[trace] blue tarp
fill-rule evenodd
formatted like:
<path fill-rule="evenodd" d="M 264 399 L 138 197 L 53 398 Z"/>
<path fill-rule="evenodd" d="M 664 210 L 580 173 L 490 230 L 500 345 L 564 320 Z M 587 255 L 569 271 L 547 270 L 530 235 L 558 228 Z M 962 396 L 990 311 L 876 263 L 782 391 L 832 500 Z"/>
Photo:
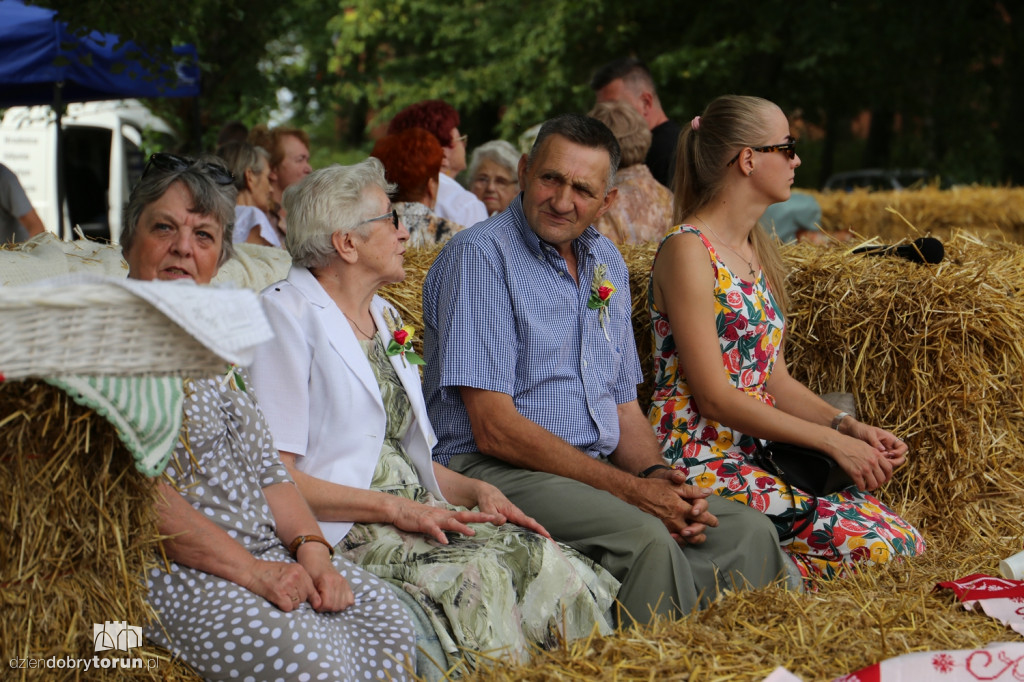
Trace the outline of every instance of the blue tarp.
<path fill-rule="evenodd" d="M 126 56 L 141 49 L 129 41 L 121 45 L 116 35 L 94 31 L 85 36 L 77 35 L 58 19 L 54 10 L 24 4 L 19 0 L 0 0 L 0 107 L 23 105 L 51 104 L 55 101 L 54 85 L 62 82 L 60 101 L 75 102 L 127 98 L 195 96 L 199 94 L 199 73 L 196 49 L 192 45 L 174 47 L 176 65 L 150 68 Z"/>

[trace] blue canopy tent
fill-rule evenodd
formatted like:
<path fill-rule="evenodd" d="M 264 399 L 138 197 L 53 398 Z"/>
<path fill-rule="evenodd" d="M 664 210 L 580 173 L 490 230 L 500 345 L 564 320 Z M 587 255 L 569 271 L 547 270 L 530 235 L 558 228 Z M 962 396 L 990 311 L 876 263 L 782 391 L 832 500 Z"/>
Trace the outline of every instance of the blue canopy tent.
<path fill-rule="evenodd" d="M 50 104 L 55 111 L 58 132 L 61 127 L 61 117 L 66 103 L 138 97 L 185 97 L 199 95 L 199 73 L 197 52 L 192 45 L 174 47 L 174 65 L 152 65 L 133 57 L 145 53 L 140 47 L 129 41 L 122 42 L 116 35 L 93 31 L 83 36 L 71 31 L 66 23 L 59 20 L 56 11 L 24 4 L 21 0 L 0 0 L 0 108 L 25 105 Z M 62 135 L 57 133 L 58 172 L 57 183 L 60 206 L 64 202 Z M 59 234 L 64 235 L 63 210 L 59 210 Z"/>

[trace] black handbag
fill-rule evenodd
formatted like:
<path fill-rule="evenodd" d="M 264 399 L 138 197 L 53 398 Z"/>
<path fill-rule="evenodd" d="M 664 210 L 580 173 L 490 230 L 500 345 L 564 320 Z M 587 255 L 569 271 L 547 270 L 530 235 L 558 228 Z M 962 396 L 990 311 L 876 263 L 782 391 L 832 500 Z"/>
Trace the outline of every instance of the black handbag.
<path fill-rule="evenodd" d="M 771 441 L 765 442 L 755 439 L 757 446 L 754 459 L 755 464 L 783 481 L 789 487 L 793 513 L 786 515 L 768 515 L 776 526 L 781 542 L 797 536 L 812 523 L 817 507 L 819 497 L 841 490 L 853 484 L 852 480 L 831 457 L 821 452 L 791 444 Z M 796 511 L 794 488 L 813 496 L 807 507 L 801 511 Z"/>
<path fill-rule="evenodd" d="M 809 494 L 819 497 L 841 490 L 853 484 L 852 478 L 829 456 L 818 451 L 786 443 L 768 441 L 759 448 L 758 457 L 760 466 L 783 480 L 789 485 Z"/>

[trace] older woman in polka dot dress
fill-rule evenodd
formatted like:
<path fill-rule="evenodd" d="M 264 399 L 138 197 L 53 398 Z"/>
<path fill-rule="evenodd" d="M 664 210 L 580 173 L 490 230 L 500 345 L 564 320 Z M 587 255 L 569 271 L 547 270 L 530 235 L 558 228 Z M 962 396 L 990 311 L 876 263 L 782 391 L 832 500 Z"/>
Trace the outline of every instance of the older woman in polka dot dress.
<path fill-rule="evenodd" d="M 281 462 L 244 376 L 231 374 L 225 379 L 199 379 L 186 382 L 185 418 L 179 445 L 166 473 L 173 485 L 159 483 L 160 532 L 172 537 L 162 543 L 170 564 L 162 563 L 148 575 L 150 601 L 160 620 L 145 631 L 149 640 L 176 653 L 206 679 L 307 680 L 406 679 L 413 665 L 414 631 L 406 612 L 385 584 L 340 557 L 334 557 L 316 521 Z M 229 174 L 217 165 L 161 154 L 152 159 L 128 203 L 122 245 L 132 279 L 188 279 L 207 284 L 231 252 L 229 225 L 235 209 Z"/>

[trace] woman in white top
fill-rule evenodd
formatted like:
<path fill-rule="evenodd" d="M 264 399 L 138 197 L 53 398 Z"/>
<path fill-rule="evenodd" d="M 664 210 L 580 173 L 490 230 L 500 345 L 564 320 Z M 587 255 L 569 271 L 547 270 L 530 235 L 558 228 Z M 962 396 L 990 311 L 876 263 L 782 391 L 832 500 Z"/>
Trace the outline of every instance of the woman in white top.
<path fill-rule="evenodd" d="M 376 293 L 381 286 L 404 280 L 404 254 L 410 234 L 392 206 L 382 164 L 372 158 L 350 167 L 332 166 L 314 172 L 283 195 L 289 221 L 286 243 L 294 264 L 287 279 L 267 287 L 261 297 L 276 338 L 260 347 L 252 367 L 252 383 L 269 422 L 274 442 L 337 552 L 414 597 L 416 609 L 426 614 L 447 660 L 438 662 L 459 674 L 464 655 L 472 666 L 479 651 L 525 659 L 535 646 L 554 646 L 558 630 L 568 639 L 589 636 L 595 627 L 608 632 L 607 612 L 619 586 L 611 575 L 574 551 L 553 542 L 541 526 L 515 506 L 495 486 L 462 475 L 431 461 L 431 448 L 437 442 L 426 411 L 410 329 L 401 320 L 398 311 Z"/>
<path fill-rule="evenodd" d="M 245 142 L 229 142 L 218 149 L 217 155 L 224 160 L 234 176 L 234 183 L 238 192 L 235 213 L 235 221 L 232 233 L 233 243 L 251 243 L 267 246 L 282 247 L 280 237 L 271 224 L 268 215 L 272 201 L 270 178 L 269 153 L 262 148 Z"/>

